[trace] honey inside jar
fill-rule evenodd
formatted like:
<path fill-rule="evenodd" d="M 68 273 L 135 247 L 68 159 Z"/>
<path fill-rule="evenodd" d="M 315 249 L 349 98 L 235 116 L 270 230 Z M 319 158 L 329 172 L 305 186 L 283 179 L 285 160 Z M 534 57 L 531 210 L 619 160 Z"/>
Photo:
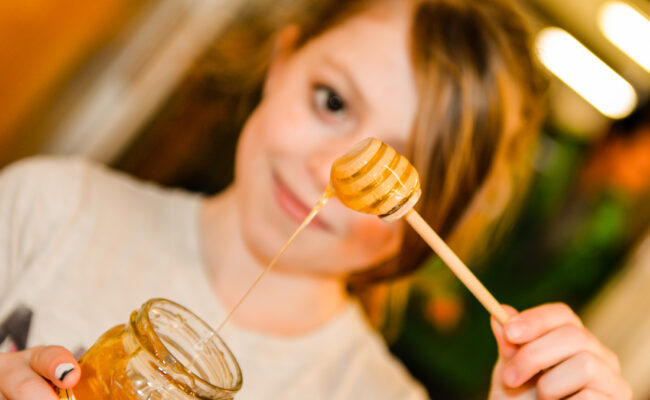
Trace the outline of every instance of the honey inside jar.
<path fill-rule="evenodd" d="M 92 399 L 115 399 L 119 400 L 142 399 L 232 399 L 241 386 L 242 380 L 240 369 L 233 355 L 215 332 L 196 316 L 178 304 L 161 299 L 147 301 L 139 310 L 132 313 L 129 323 L 111 328 L 101 336 L 79 361 L 82 373 L 81 381 L 71 390 L 60 391 L 59 397 L 65 399 L 87 400 Z"/>

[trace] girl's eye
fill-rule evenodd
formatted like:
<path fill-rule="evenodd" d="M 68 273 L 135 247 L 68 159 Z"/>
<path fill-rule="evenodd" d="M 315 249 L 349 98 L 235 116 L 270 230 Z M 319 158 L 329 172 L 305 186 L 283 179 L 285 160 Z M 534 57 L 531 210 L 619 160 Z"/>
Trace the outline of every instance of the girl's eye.
<path fill-rule="evenodd" d="M 315 88 L 314 95 L 314 102 L 317 109 L 318 110 L 334 116 L 339 119 L 345 117 L 347 106 L 345 102 L 337 92 L 326 86 L 320 85 Z"/>

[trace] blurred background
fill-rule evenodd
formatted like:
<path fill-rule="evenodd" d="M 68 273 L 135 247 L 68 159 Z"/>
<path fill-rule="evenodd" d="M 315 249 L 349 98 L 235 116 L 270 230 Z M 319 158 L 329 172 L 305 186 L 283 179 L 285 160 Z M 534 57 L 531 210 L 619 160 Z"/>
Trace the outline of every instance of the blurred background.
<path fill-rule="evenodd" d="M 162 184 L 211 194 L 220 190 L 232 179 L 233 149 L 243 117 L 237 115 L 260 95 L 248 82 L 235 81 L 228 76 L 206 79 L 206 71 L 238 66 L 238 61 L 302 5 L 300 0 L 101 0 L 97 1 L 61 0 L 57 2 L 4 0 L 0 6 L 0 166 L 33 154 L 80 155 Z M 546 119 L 534 163 L 534 178 L 519 218 L 499 246 L 472 268 L 499 300 L 520 309 L 551 301 L 565 301 L 577 310 L 597 336 L 620 356 L 624 374 L 635 390 L 635 399 L 650 400 L 650 253 L 650 3 L 645 0 L 517 0 L 534 33 L 538 57 L 549 77 Z M 401 297 L 402 313 L 385 333 L 394 351 L 436 399 L 484 399 L 496 351 L 485 311 L 434 256 L 409 284 L 409 292 Z M 266 9 L 269 25 L 252 29 L 245 22 L 260 8 Z M 221 124 L 222 117 L 234 115 L 230 124 Z"/>

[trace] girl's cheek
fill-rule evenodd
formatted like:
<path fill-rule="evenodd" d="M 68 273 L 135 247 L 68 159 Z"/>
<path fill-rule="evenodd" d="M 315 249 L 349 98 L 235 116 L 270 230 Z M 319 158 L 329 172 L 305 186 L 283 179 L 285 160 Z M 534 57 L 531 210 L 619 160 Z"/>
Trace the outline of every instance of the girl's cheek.
<path fill-rule="evenodd" d="M 265 122 L 262 126 L 265 132 L 264 139 L 267 145 L 272 148 L 276 147 L 280 149 L 287 147 L 294 148 L 302 148 L 309 143 L 309 138 L 314 129 L 303 116 L 296 112 L 287 108 L 282 113 L 278 112 L 276 116 L 267 118 Z"/>
<path fill-rule="evenodd" d="M 369 256 L 378 256 L 396 252 L 399 246 L 400 230 L 396 224 L 388 224 L 377 217 L 367 217 L 355 224 L 350 233 L 350 240 L 357 244 L 360 250 L 369 253 Z"/>

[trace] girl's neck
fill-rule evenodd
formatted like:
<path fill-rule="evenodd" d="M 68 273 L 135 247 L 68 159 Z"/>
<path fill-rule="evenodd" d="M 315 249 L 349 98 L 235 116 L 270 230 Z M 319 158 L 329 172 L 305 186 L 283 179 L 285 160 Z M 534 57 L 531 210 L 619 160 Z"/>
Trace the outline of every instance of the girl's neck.
<path fill-rule="evenodd" d="M 238 326 L 275 335 L 299 335 L 317 328 L 336 315 L 343 307 L 347 299 L 344 284 L 340 281 L 304 275 L 286 273 L 270 270 L 232 316 L 231 321 Z M 200 216 L 200 234 L 202 257 L 207 278 L 217 297 L 227 312 L 231 310 L 261 273 L 266 266 L 255 258 L 242 239 L 239 222 L 235 189 L 231 187 L 217 196 L 203 200 Z"/>

